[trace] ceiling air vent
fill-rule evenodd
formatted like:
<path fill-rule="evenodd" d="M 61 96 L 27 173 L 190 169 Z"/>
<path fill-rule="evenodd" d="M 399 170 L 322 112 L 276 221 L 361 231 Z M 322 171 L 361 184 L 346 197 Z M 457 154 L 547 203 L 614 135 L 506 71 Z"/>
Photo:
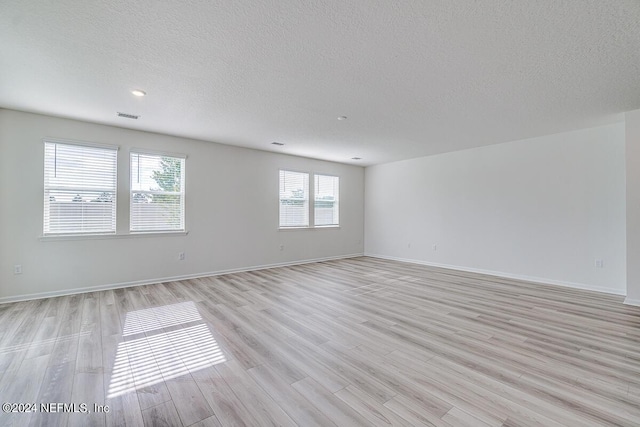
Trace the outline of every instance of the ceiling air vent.
<path fill-rule="evenodd" d="M 121 112 L 117 112 L 117 116 L 120 117 L 132 119 L 137 119 L 141 116 L 137 115 L 129 114 Z"/>

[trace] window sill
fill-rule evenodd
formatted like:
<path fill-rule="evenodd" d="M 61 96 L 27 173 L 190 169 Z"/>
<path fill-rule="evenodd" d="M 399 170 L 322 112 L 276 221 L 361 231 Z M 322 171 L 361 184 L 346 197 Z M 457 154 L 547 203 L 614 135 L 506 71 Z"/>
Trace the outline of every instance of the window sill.
<path fill-rule="evenodd" d="M 169 231 L 165 232 L 133 232 L 125 234 L 80 234 L 76 235 L 72 234 L 58 235 L 49 235 L 41 236 L 37 239 L 42 242 L 57 241 L 89 240 L 99 240 L 122 239 L 132 238 L 151 237 L 185 236 L 189 234 L 189 231 Z"/>
<path fill-rule="evenodd" d="M 310 230 L 331 229 L 338 229 L 342 228 L 338 225 L 329 225 L 325 226 L 305 227 L 282 227 L 278 228 L 278 231 L 287 231 L 306 230 Z"/>

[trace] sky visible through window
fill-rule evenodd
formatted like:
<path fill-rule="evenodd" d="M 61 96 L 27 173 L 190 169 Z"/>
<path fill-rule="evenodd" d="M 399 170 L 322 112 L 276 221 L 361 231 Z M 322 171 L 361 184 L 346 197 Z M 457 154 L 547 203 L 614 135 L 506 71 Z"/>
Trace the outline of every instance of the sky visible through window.
<path fill-rule="evenodd" d="M 161 171 L 161 157 L 141 154 L 133 154 L 130 156 L 131 166 L 131 191 L 153 191 L 159 189 L 158 183 L 154 180 L 152 171 Z"/>

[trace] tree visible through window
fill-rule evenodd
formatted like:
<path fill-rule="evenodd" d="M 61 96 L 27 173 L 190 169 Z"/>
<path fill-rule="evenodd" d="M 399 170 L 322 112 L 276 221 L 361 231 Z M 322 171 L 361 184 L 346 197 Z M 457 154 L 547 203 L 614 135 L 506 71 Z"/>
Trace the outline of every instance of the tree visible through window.
<path fill-rule="evenodd" d="M 185 231 L 185 214 L 184 207 L 185 185 L 184 181 L 185 171 L 185 159 L 180 157 L 131 152 L 130 161 L 131 195 L 130 230 L 135 232 L 148 231 Z"/>

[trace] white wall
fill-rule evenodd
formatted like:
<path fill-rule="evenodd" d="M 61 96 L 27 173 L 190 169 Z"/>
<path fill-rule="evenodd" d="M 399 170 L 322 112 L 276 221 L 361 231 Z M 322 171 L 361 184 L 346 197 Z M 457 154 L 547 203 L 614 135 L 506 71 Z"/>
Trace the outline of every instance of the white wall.
<path fill-rule="evenodd" d="M 365 254 L 408 260 L 554 283 L 625 294 L 625 131 L 623 123 L 612 125 L 369 167 L 365 170 Z M 604 268 L 595 268 L 595 259 L 603 259 Z"/>
<path fill-rule="evenodd" d="M 627 245 L 627 296 L 626 303 L 640 305 L 640 109 L 625 113 L 626 163 L 626 207 Z"/>
<path fill-rule="evenodd" d="M 363 195 L 364 168 L 240 148 L 207 142 L 185 139 L 9 110 L 0 110 L 0 303 L 36 293 L 41 296 L 71 290 L 136 282 L 151 282 L 165 278 L 179 277 L 283 263 L 363 253 Z M 43 137 L 53 137 L 119 145 L 118 196 L 118 231 L 125 234 L 128 229 L 128 151 L 133 147 L 188 154 L 186 174 L 186 222 L 189 233 L 185 236 L 137 237 L 56 241 L 41 241 L 43 206 Z M 340 212 L 341 228 L 278 231 L 278 172 L 281 168 L 339 175 L 341 179 Z M 14 264 L 22 264 L 23 274 L 13 275 Z M 178 261 L 178 252 L 185 252 L 186 260 Z"/>

